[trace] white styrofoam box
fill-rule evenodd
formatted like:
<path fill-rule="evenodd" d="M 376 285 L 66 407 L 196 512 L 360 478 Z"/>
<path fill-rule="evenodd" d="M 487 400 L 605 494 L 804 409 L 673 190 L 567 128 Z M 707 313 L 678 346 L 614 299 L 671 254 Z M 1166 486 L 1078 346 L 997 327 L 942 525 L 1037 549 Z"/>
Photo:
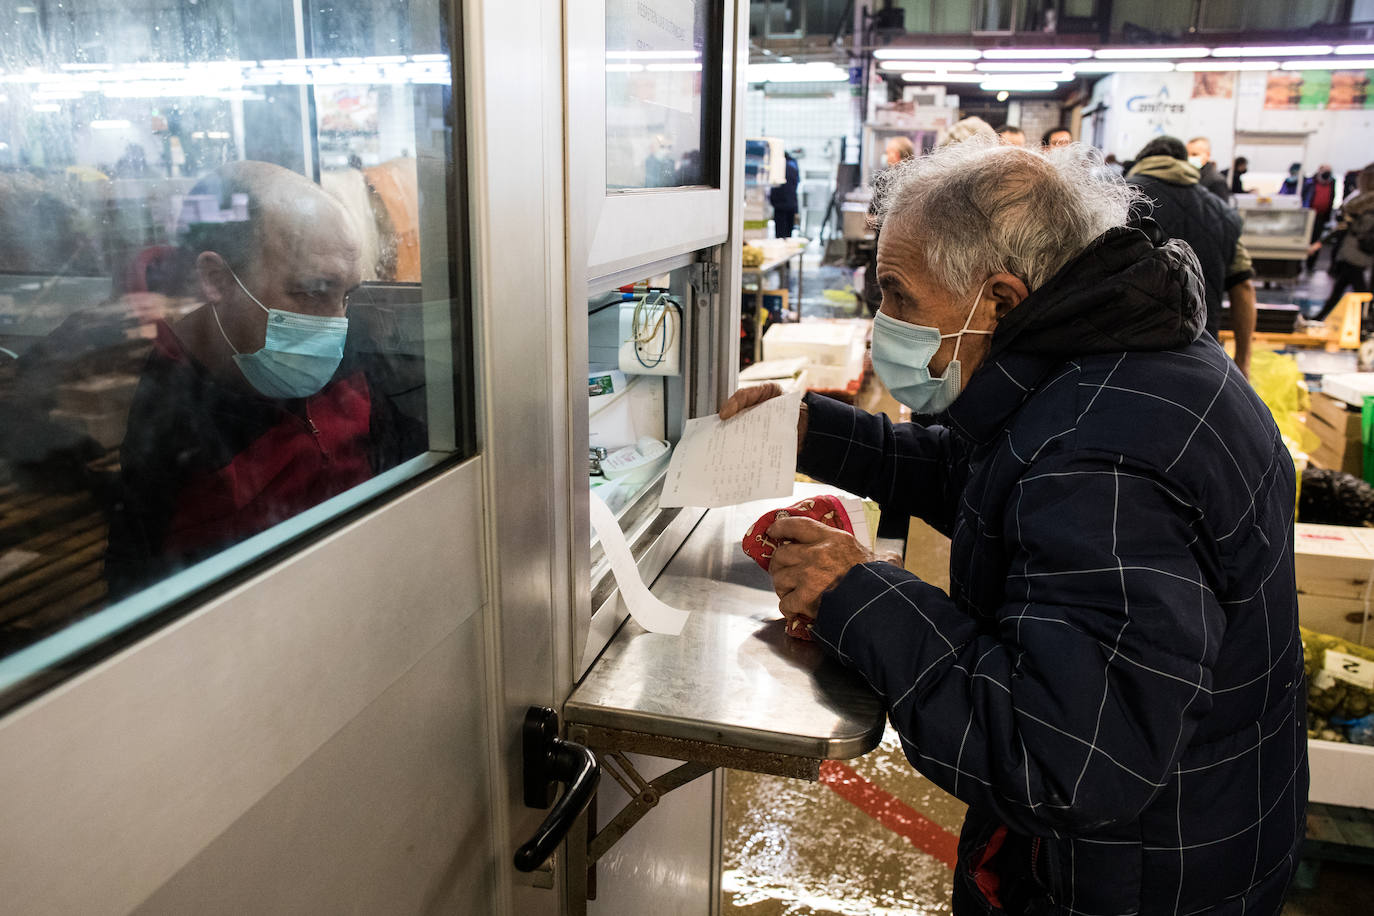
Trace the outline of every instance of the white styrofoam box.
<path fill-rule="evenodd" d="M 1374 395 L 1374 372 L 1358 372 L 1333 375 L 1327 375 L 1322 378 L 1322 392 L 1358 408 L 1362 408 L 1364 395 Z"/>
<path fill-rule="evenodd" d="M 1312 739 L 1308 739 L 1310 776 L 1309 802 L 1364 808 L 1374 808 L 1374 747 Z"/>
<path fill-rule="evenodd" d="M 820 389 L 844 389 L 851 382 L 862 377 L 864 352 L 871 323 L 868 319 L 836 319 L 795 323 L 775 323 L 763 334 L 764 358 L 770 360 L 803 357 L 808 359 L 809 387 Z"/>

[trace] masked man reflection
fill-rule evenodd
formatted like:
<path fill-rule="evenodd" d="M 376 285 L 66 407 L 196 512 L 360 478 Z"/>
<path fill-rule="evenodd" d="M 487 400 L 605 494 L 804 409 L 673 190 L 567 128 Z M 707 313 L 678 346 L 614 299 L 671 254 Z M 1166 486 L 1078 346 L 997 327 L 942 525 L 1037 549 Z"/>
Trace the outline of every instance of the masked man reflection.
<path fill-rule="evenodd" d="M 205 178 L 188 194 L 181 239 L 191 290 L 204 303 L 173 324 L 162 323 L 136 395 L 121 452 L 122 491 L 112 521 L 106 573 L 115 594 L 128 592 L 297 514 L 418 453 L 424 446 L 424 428 L 397 410 L 387 393 L 395 388 L 387 366 L 348 312 L 349 297 L 360 283 L 360 247 L 352 220 L 336 200 L 299 174 L 259 161 L 228 164 Z"/>
<path fill-rule="evenodd" d="M 952 895 L 955 914 L 1279 912 L 1302 839 L 1307 782 L 1304 690 L 1292 553 L 1295 467 L 1267 410 L 1204 325 L 1205 304 L 1198 260 L 1183 241 L 1155 242 L 1126 223 L 1137 192 L 1082 146 L 1036 153 L 971 140 L 906 164 L 886 194 L 878 262 L 883 299 L 873 327 L 872 363 L 884 383 L 919 419 L 902 425 L 812 393 L 799 419 L 799 470 L 880 503 L 885 512 L 918 516 L 951 538 L 949 594 L 868 553 L 849 535 L 803 517 L 778 520 L 767 533 L 779 545 L 769 570 L 782 612 L 880 693 L 911 765 L 968 805 Z M 776 386 L 737 391 L 720 412 L 727 418 L 778 392 Z"/>

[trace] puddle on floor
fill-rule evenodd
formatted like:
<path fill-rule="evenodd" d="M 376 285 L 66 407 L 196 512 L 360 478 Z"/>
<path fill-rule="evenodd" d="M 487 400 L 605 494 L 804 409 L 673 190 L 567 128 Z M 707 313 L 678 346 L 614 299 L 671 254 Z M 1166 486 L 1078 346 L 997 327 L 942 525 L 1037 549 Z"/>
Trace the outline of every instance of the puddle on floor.
<path fill-rule="evenodd" d="M 949 914 L 952 871 L 941 860 L 923 852 L 821 783 L 731 771 L 727 779 L 722 912 L 728 916 L 885 916 Z M 963 805 L 923 778 L 906 763 L 894 733 L 889 729 L 880 747 L 850 764 L 857 772 L 946 829 L 956 833 L 963 814 Z"/>

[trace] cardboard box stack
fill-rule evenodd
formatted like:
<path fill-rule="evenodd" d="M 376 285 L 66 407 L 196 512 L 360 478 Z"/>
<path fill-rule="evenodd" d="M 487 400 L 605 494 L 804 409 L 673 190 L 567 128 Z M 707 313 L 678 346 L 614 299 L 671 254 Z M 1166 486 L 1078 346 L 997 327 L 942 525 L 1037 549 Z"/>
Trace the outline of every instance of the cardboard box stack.
<path fill-rule="evenodd" d="M 1320 438 L 1322 444 L 1310 457 L 1312 464 L 1326 469 L 1342 471 L 1363 477 L 1363 448 L 1361 434 L 1361 412 L 1351 407 L 1345 402 L 1321 393 L 1314 393 L 1311 398 L 1311 405 L 1308 414 L 1308 428 Z"/>
<path fill-rule="evenodd" d="M 1374 638 L 1374 623 L 1370 623 L 1374 610 L 1374 587 L 1370 584 L 1374 573 L 1374 529 L 1297 523 L 1295 527 L 1295 565 L 1300 620 L 1303 625 L 1316 631 L 1363 643 Z"/>

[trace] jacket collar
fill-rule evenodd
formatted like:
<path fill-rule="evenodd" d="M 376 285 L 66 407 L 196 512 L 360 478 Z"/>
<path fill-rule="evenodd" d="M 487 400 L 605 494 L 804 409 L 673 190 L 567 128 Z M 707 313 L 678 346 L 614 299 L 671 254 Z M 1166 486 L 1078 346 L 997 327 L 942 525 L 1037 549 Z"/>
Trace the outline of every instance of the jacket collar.
<path fill-rule="evenodd" d="M 1205 325 L 1205 302 L 1200 268 L 1190 248 L 1174 240 L 1156 246 L 1138 229 L 1115 228 L 1101 236 L 1003 318 L 995 330 L 987 359 L 967 380 L 964 390 L 945 414 L 949 426 L 977 444 L 989 441 L 1056 368 L 1079 357 L 1102 353 L 1165 350 L 1185 346 L 1198 338 Z"/>

